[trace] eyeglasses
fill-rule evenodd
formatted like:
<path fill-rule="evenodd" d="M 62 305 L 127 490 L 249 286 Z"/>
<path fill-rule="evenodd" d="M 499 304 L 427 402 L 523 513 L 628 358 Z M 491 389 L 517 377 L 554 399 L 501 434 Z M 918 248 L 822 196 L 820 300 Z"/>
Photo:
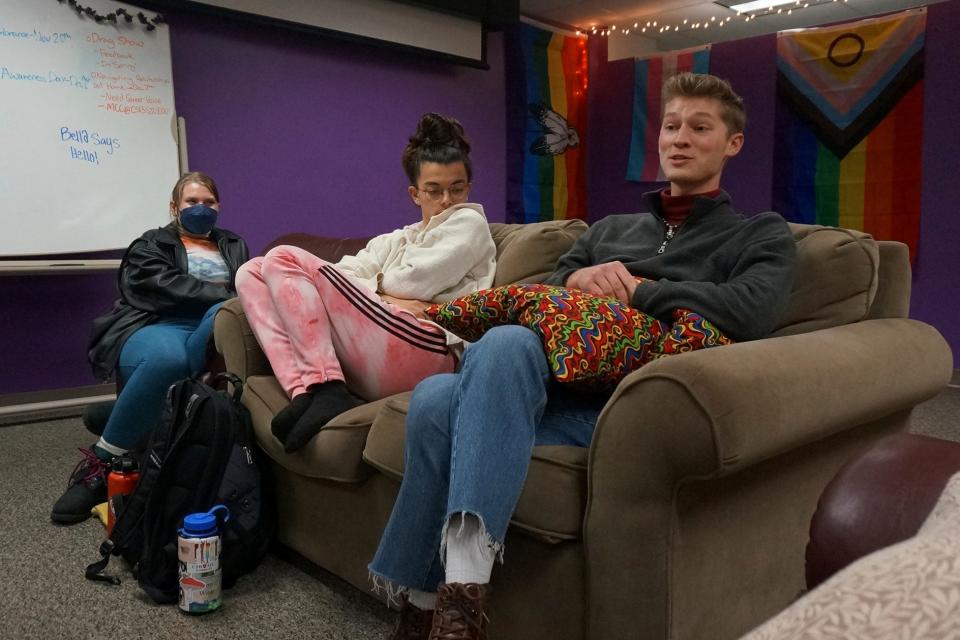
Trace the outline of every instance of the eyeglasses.
<path fill-rule="evenodd" d="M 466 195 L 470 188 L 470 184 L 459 184 L 445 189 L 435 188 L 437 187 L 418 188 L 418 192 L 423 195 L 427 199 L 433 201 L 438 201 L 442 200 L 445 193 L 448 194 L 451 200 L 458 200 Z"/>

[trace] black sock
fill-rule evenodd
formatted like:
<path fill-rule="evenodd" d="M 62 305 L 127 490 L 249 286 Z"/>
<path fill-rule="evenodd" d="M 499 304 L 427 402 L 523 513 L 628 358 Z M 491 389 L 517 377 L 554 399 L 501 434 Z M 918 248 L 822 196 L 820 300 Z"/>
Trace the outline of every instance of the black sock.
<path fill-rule="evenodd" d="M 309 390 L 312 396 L 311 404 L 295 423 L 284 440 L 284 450 L 289 453 L 301 448 L 320 431 L 323 426 L 337 415 L 363 403 L 350 393 L 343 381 L 335 380 L 318 385 L 311 386 Z"/>
<path fill-rule="evenodd" d="M 309 407 L 312 401 L 312 395 L 309 391 L 293 397 L 289 404 L 274 417 L 271 423 L 271 429 L 273 434 L 281 443 L 285 441 L 297 420 L 304 414 Z"/>

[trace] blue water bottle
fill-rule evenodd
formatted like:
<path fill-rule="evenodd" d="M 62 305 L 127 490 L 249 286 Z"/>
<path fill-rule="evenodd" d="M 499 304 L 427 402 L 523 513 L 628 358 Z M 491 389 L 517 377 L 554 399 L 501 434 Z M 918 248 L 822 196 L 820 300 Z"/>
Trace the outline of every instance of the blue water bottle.
<path fill-rule="evenodd" d="M 222 543 L 217 521 L 217 511 L 222 510 L 224 523 L 229 519 L 229 511 L 225 505 L 216 505 L 209 512 L 189 514 L 183 519 L 183 527 L 178 533 L 179 585 L 179 608 L 185 612 L 192 613 L 204 613 L 213 611 L 220 607 L 222 600 L 222 578 L 220 562 Z"/>

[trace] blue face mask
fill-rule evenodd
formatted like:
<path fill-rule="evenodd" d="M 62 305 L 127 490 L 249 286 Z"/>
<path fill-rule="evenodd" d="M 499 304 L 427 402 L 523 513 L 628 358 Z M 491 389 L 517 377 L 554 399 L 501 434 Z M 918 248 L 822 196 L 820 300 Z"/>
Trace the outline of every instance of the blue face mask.
<path fill-rule="evenodd" d="M 198 204 L 181 210 L 179 218 L 181 226 L 190 233 L 198 235 L 205 235 L 211 231 L 216 225 L 218 215 L 218 211 L 204 204 Z"/>

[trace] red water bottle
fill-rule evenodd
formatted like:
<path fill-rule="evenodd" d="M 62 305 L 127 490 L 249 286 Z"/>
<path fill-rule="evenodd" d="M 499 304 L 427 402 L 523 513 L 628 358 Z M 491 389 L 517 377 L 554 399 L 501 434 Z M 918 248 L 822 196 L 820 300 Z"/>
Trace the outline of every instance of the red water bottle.
<path fill-rule="evenodd" d="M 122 507 L 123 500 L 133 492 L 139 478 L 139 474 L 136 460 L 128 456 L 118 456 L 111 462 L 111 470 L 107 477 L 107 499 L 108 507 L 107 536 L 111 534 L 118 513 Z"/>

